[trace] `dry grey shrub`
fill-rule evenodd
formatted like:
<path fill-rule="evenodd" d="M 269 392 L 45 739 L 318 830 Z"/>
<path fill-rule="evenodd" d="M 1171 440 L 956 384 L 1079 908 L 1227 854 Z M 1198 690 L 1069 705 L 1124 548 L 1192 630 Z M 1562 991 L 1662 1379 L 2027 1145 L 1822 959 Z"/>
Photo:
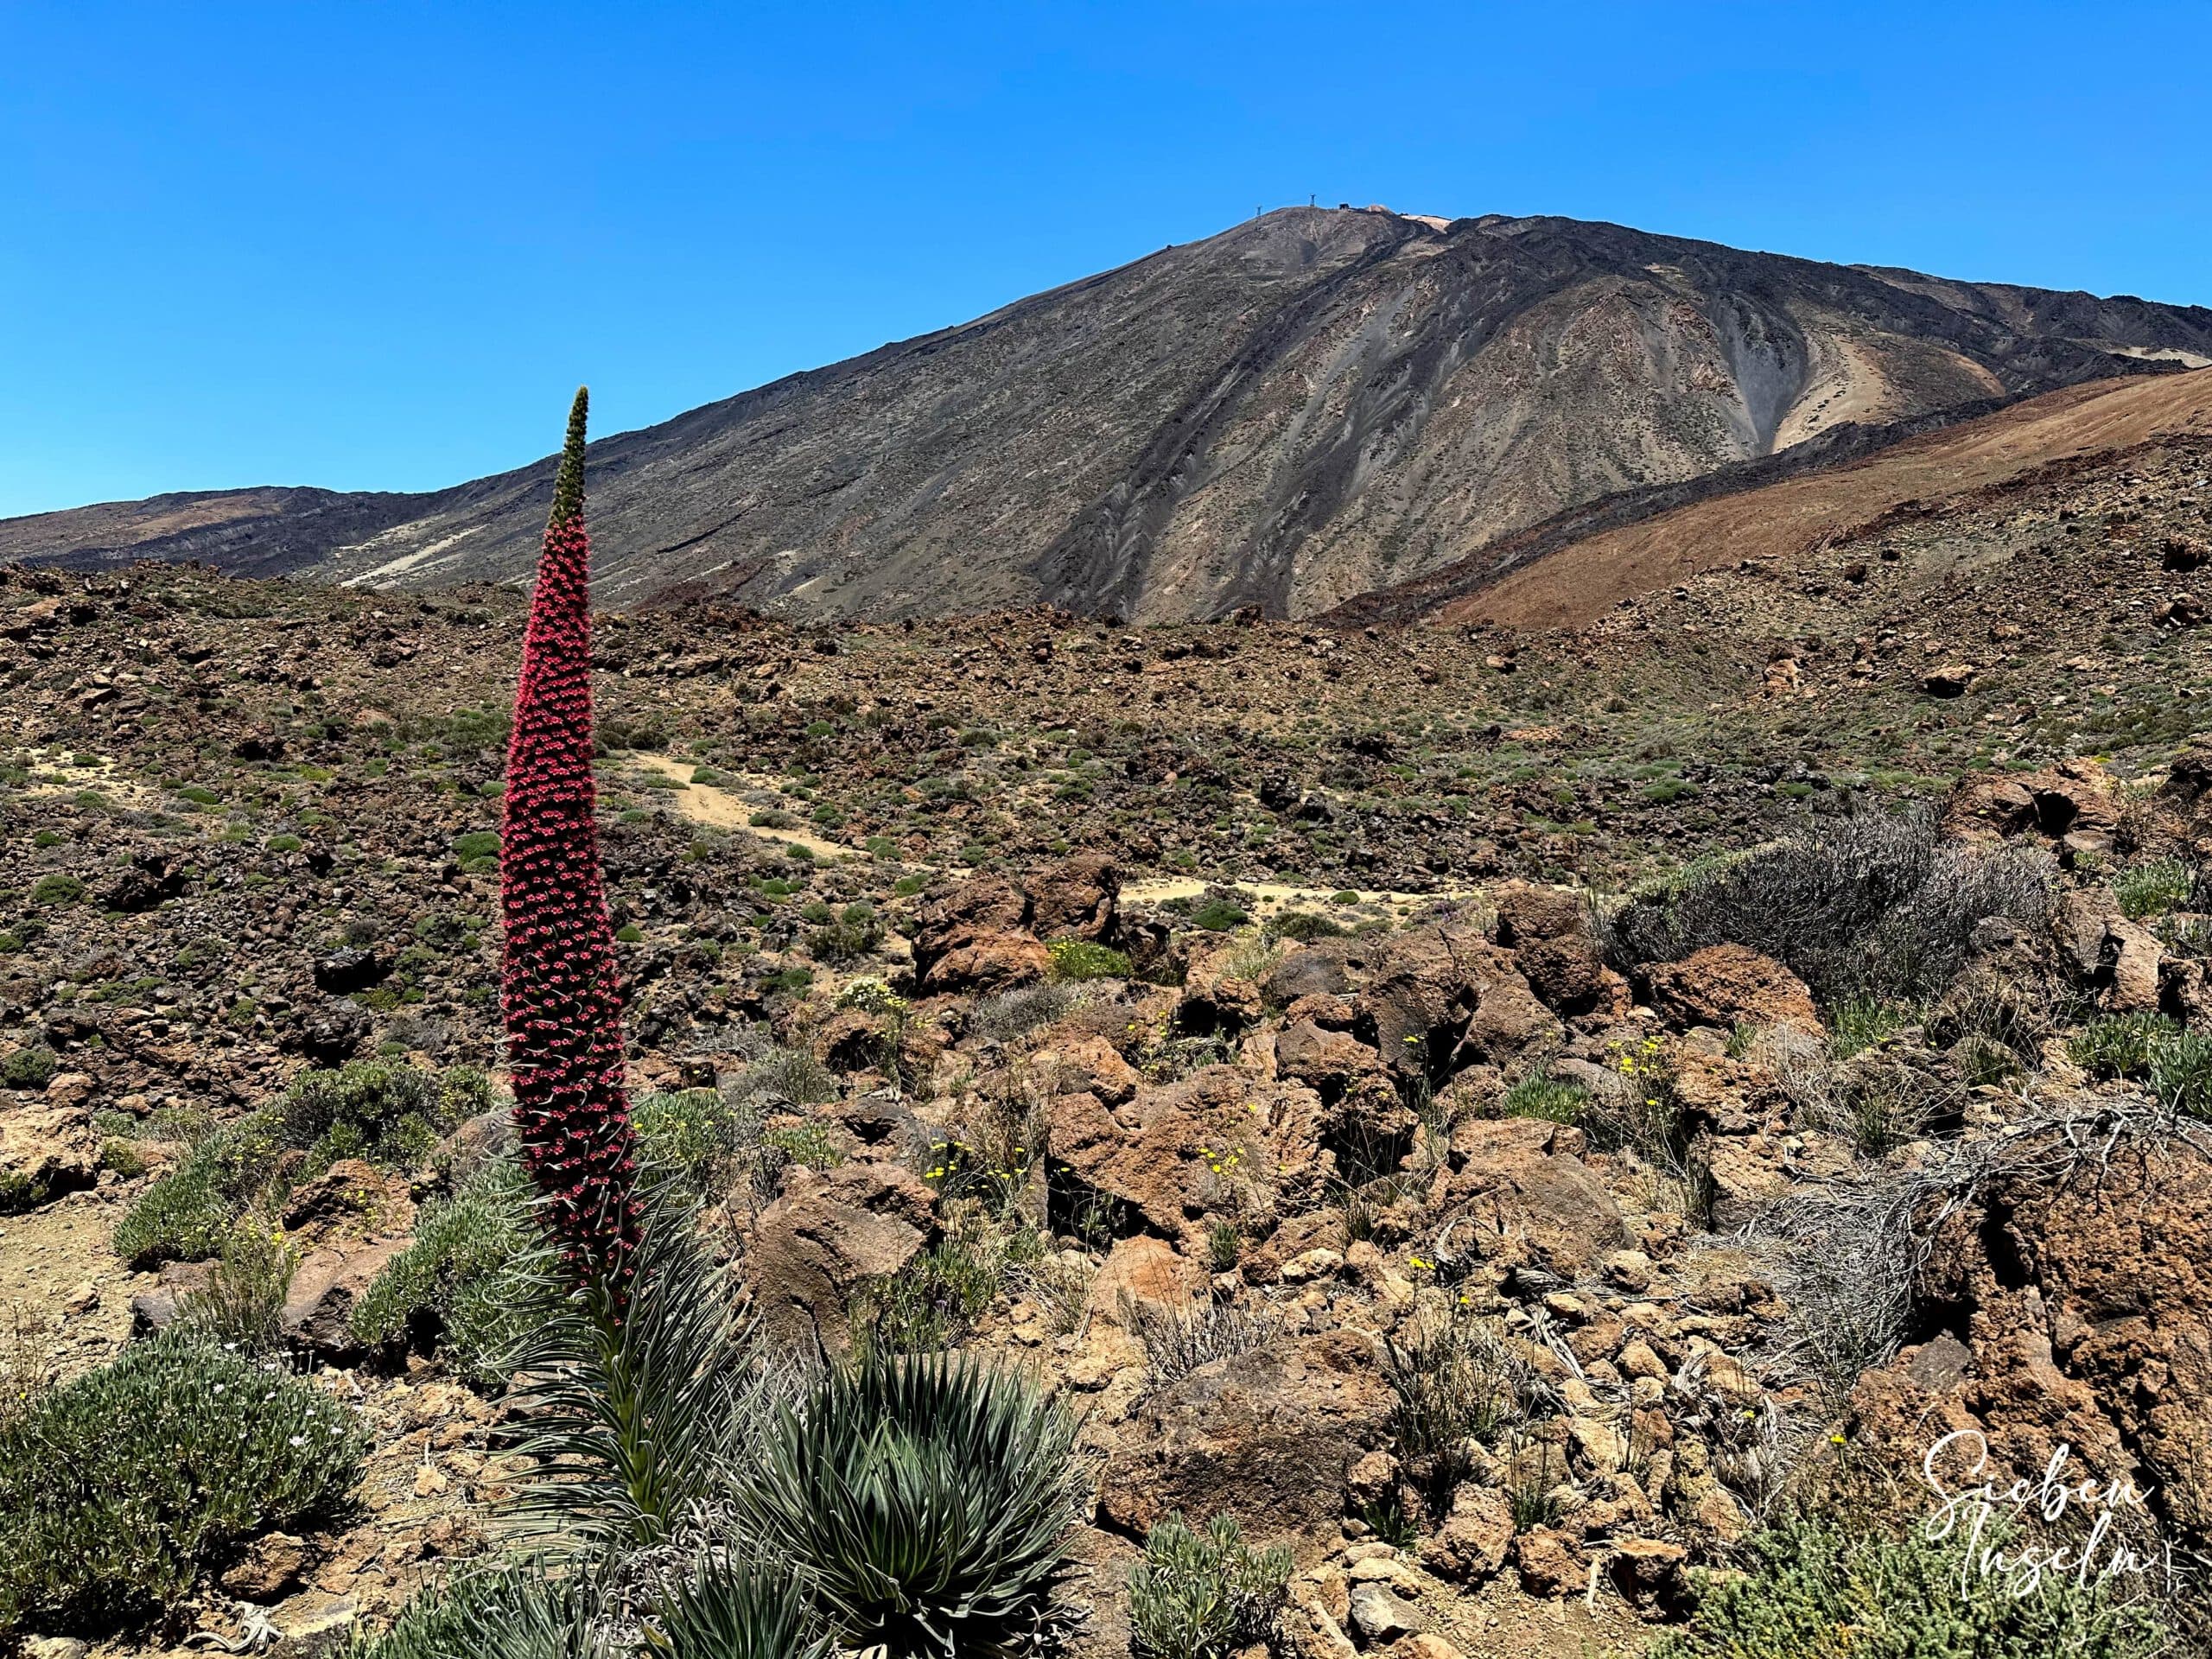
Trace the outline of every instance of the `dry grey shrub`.
<path fill-rule="evenodd" d="M 1062 1335 L 1075 1332 L 1082 1325 L 1096 1268 L 1077 1252 L 1048 1252 L 1036 1262 L 1011 1270 L 1018 1287 L 1038 1303 L 1053 1330 Z"/>
<path fill-rule="evenodd" d="M 1764 1516 L 1783 1492 L 1796 1447 L 1785 1418 L 1771 1396 L 1762 1397 L 1756 1407 L 1745 1407 L 1713 1382 L 1706 1354 L 1691 1355 L 1669 1382 L 1667 1414 L 1677 1434 L 1688 1433 L 1706 1443 L 1713 1474 L 1754 1518 Z"/>
<path fill-rule="evenodd" d="M 1987 1135 L 1948 1144 L 1925 1163 L 1907 1172 L 1867 1165 L 1850 1179 L 1804 1188 L 1770 1205 L 1744 1229 L 1741 1237 L 1764 1255 L 1789 1315 L 1775 1363 L 1818 1384 L 1831 1406 L 1838 1408 L 1861 1376 L 1892 1358 L 1914 1321 L 1931 1255 L 1947 1223 L 1968 1208 L 1993 1182 L 2022 1180 L 2054 1188 L 2090 1174 L 2124 1150 L 2180 1145 L 2212 1157 L 2212 1127 L 2162 1109 L 2151 1100 L 2083 1095 L 2035 1103 L 2030 1114 Z"/>
<path fill-rule="evenodd" d="M 1413 1319 L 1403 1340 L 1386 1338 L 1382 1357 L 1383 1374 L 1399 1397 L 1394 1420 L 1399 1454 L 1432 1510 L 1440 1514 L 1449 1507 L 1452 1490 L 1471 1471 L 1471 1441 L 1493 1445 L 1508 1428 L 1558 1412 L 1559 1398 L 1529 1356 L 1525 1344 L 1508 1334 L 1503 1320 L 1475 1313 L 1456 1301 L 1442 1313 L 1426 1309 Z"/>
<path fill-rule="evenodd" d="M 1281 1328 L 1281 1319 L 1269 1308 L 1255 1314 L 1232 1303 L 1205 1302 L 1181 1309 L 1135 1298 L 1124 1290 L 1117 1304 L 1123 1325 L 1135 1334 L 1146 1350 L 1149 1376 L 1147 1392 L 1157 1392 L 1210 1362 L 1255 1351 L 1271 1342 Z"/>
<path fill-rule="evenodd" d="M 1001 993 L 980 1000 L 968 1014 L 967 1033 L 978 1039 L 1007 1044 L 1061 1019 L 1076 1006 L 1079 995 L 1075 987 L 1055 982 Z"/>
<path fill-rule="evenodd" d="M 1969 958 L 1975 928 L 1992 916 L 2033 927 L 2047 920 L 2054 891 L 2053 866 L 2040 851 L 1939 842 L 1933 812 L 1919 807 L 1897 815 L 1866 812 L 1827 821 L 1817 829 L 1744 854 L 1695 861 L 1665 884 L 1642 891 L 1602 921 L 1600 937 L 1614 965 L 1628 969 L 1682 957 L 1713 944 L 1740 943 L 1784 963 L 1828 1004 L 1853 997 L 1908 998 L 1941 992 Z"/>

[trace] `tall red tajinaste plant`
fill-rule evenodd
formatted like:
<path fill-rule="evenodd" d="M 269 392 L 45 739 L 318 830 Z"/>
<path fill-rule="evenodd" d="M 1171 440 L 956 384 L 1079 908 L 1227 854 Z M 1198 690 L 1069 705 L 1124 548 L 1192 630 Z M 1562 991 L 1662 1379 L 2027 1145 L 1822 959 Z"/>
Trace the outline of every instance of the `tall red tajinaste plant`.
<path fill-rule="evenodd" d="M 575 1276 L 612 1285 L 619 1300 L 640 1232 L 634 1140 L 625 1087 L 622 1001 L 595 828 L 588 537 L 582 501 L 588 391 L 580 388 L 572 407 L 525 635 L 506 763 L 500 882 L 505 933 L 502 1000 L 520 1149 L 527 1170 L 545 1197 L 545 1220 Z"/>

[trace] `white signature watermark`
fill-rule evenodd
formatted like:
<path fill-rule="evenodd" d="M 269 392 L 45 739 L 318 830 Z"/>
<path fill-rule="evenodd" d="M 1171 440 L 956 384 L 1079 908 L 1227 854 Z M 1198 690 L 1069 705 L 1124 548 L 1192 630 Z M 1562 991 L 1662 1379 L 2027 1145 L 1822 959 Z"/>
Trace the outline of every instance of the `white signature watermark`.
<path fill-rule="evenodd" d="M 1980 1431 L 1967 1429 L 1946 1433 L 1928 1447 L 1922 1459 L 1922 1478 L 1938 1500 L 1922 1525 L 1929 1541 L 1961 1541 L 1961 1589 L 1970 1594 L 1977 1580 L 1994 1581 L 2016 1598 L 2031 1597 L 2054 1583 L 2069 1580 L 2078 1586 L 2175 1571 L 2170 1545 L 2158 1544 L 2148 1555 L 2136 1547 L 2157 1536 L 2157 1523 L 2146 1503 L 2153 1488 L 2138 1488 L 2130 1478 L 2101 1480 L 2074 1459 L 2070 1446 L 2061 1442 L 2036 1478 L 1993 1477 L 1988 1442 Z M 2039 1542 L 2031 1538 L 2037 1518 L 2046 1529 L 2064 1529 L 2063 1541 Z"/>

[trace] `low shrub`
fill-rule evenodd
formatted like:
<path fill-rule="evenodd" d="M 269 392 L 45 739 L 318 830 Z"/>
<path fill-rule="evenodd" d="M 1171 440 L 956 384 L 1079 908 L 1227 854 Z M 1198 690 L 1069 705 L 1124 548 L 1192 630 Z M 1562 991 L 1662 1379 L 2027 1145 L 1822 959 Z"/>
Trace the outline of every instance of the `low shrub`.
<path fill-rule="evenodd" d="M 1128 1583 L 1133 1649 L 1148 1659 L 1215 1659 L 1270 1641 L 1294 1561 L 1288 1548 L 1279 1547 L 1256 1551 L 1245 1543 L 1235 1517 L 1218 1515 L 1202 1529 L 1193 1531 L 1178 1511 L 1154 1525 L 1147 1536 L 1143 1560 L 1131 1569 Z"/>
<path fill-rule="evenodd" d="M 281 1344 L 281 1319 L 298 1255 L 267 1217 L 251 1216 L 234 1224 L 206 1284 L 187 1293 L 178 1302 L 179 1321 L 207 1334 L 211 1340 L 256 1355 L 274 1352 Z"/>
<path fill-rule="evenodd" d="M 341 1506 L 361 1471 L 367 1441 L 353 1414 L 320 1390 L 185 1332 L 128 1348 L 111 1364 L 48 1392 L 22 1419 L 0 1430 L 0 1629 L 27 1625 L 51 1631 L 106 1630 L 158 1615 L 188 1596 L 201 1575 L 255 1535 L 329 1516 Z"/>
<path fill-rule="evenodd" d="M 388 1164 L 412 1164 L 428 1156 L 440 1137 L 490 1107 L 490 1082 L 480 1070 L 455 1066 L 438 1074 L 402 1063 L 377 1060 L 349 1063 L 337 1071 L 308 1071 L 298 1075 L 276 1107 L 283 1144 L 308 1149 L 307 1173 L 315 1173 L 341 1157 L 358 1156 Z"/>
<path fill-rule="evenodd" d="M 1054 1621 L 1058 1590 L 1073 1568 L 1065 1538 L 1089 1501 L 1075 1461 L 1073 1418 L 1026 1379 L 957 1357 L 937 1356 L 894 1361 L 871 1359 L 826 1376 L 777 1414 L 753 1467 L 732 1494 L 741 1535 L 775 1548 L 789 1564 L 795 1580 L 849 1645 L 882 1644 L 898 1655 L 998 1658 L 1027 1651 L 1039 1628 Z"/>
<path fill-rule="evenodd" d="M 1450 1508 L 1452 1492 L 1471 1469 L 1469 1441 L 1493 1442 L 1506 1426 L 1519 1421 L 1548 1400 L 1541 1376 L 1511 1345 L 1500 1322 L 1474 1316 L 1456 1305 L 1446 1314 L 1421 1317 L 1404 1342 L 1386 1338 L 1382 1354 L 1382 1372 L 1398 1397 L 1393 1421 L 1400 1460 L 1433 1512 L 1440 1516 Z"/>
<path fill-rule="evenodd" d="M 41 877 L 30 889 L 31 902 L 46 906 L 62 906 L 79 903 L 87 893 L 84 882 L 75 876 L 63 873 L 54 873 Z"/>
<path fill-rule="evenodd" d="M 2189 865 L 2177 860 L 2164 860 L 2135 867 L 2119 874 L 2112 883 L 2114 897 L 2124 916 L 2139 920 L 2183 906 L 2190 900 L 2196 874 Z"/>
<path fill-rule="evenodd" d="M 58 1059 L 53 1050 L 43 1044 L 32 1044 L 16 1049 L 0 1060 L 0 1087 L 29 1090 L 43 1090 L 58 1071 Z"/>
<path fill-rule="evenodd" d="M 1309 912 L 1286 910 L 1277 915 L 1271 924 L 1271 931 L 1278 936 L 1305 943 L 1317 938 L 1342 937 L 1349 931 L 1330 918 Z"/>
<path fill-rule="evenodd" d="M 1051 941 L 1046 947 L 1055 976 L 1064 981 L 1078 982 L 1106 978 L 1126 979 L 1131 976 L 1131 964 L 1128 955 L 1097 943 L 1072 938 L 1060 938 Z"/>
<path fill-rule="evenodd" d="M 1976 926 L 1993 916 L 2034 926 L 2047 918 L 2055 887 L 2048 857 L 2017 849 L 1942 843 L 1932 813 L 1922 809 L 1897 817 L 1870 812 L 1828 821 L 1819 829 L 1745 854 L 1698 860 L 1667 881 L 1643 888 L 1603 925 L 1607 956 L 1624 971 L 1680 958 L 1715 943 L 1743 944 L 1784 963 L 1829 1006 L 1857 998 L 1911 1000 L 1941 993 L 1967 960 Z"/>
<path fill-rule="evenodd" d="M 418 1216 L 412 1243 L 386 1264 L 354 1306 L 349 1321 L 355 1337 L 372 1347 L 434 1337 L 454 1371 L 482 1388 L 505 1381 L 504 1361 L 537 1319 L 535 1258 L 539 1236 L 531 1217 L 531 1188 L 517 1164 L 500 1159 L 475 1172 L 448 1200 L 426 1205 Z"/>
<path fill-rule="evenodd" d="M 658 1173 L 679 1182 L 702 1198 L 715 1198 L 729 1192 L 760 1147 L 763 1124 L 760 1110 L 752 1100 L 734 1091 L 696 1089 L 643 1096 L 635 1104 L 631 1116 L 645 1161 Z"/>
<path fill-rule="evenodd" d="M 2212 1119 L 2212 1033 L 2180 1030 L 2158 1038 L 2152 1045 L 2148 1068 L 2152 1092 L 2166 1109 L 2202 1119 Z"/>
<path fill-rule="evenodd" d="M 865 957 L 878 950 L 885 931 L 872 904 L 866 900 L 858 900 L 842 906 L 821 921 L 807 936 L 807 950 L 817 960 L 839 966 Z"/>
<path fill-rule="evenodd" d="M 2137 1013 L 2107 1016 L 2094 1020 L 2069 1040 L 2069 1053 L 2076 1064 L 2096 1077 L 2110 1079 L 2142 1077 L 2149 1071 L 2154 1047 L 2160 1039 L 2179 1029 L 2173 1021 L 2157 1013 Z"/>
<path fill-rule="evenodd" d="M 1850 997 L 1829 1009 L 1830 1047 L 1835 1059 L 1848 1059 L 1916 1021 L 1916 1011 L 1872 997 Z"/>
<path fill-rule="evenodd" d="M 2018 1594 L 2004 1578 L 1972 1571 L 1961 1541 L 1930 1541 L 1916 1529 L 1901 1537 L 1843 1519 L 1799 1517 L 1756 1535 L 1749 1541 L 1747 1570 L 1740 1574 L 1693 1574 L 1697 1604 L 1688 1630 L 1664 1635 L 1651 1650 L 1652 1659 L 1824 1659 L 1847 1652 L 1854 1659 L 2044 1659 L 2061 1653 L 2079 1659 L 2147 1659 L 2171 1651 L 2169 1636 L 2152 1611 L 2124 1603 L 2107 1580 L 2077 1585 L 2072 1573 L 2052 1573 L 2039 1589 Z"/>
<path fill-rule="evenodd" d="M 966 1027 L 971 1035 L 1007 1044 L 1061 1018 L 1074 1006 L 1077 994 L 1066 984 L 1051 983 L 1001 993 L 979 1000 L 968 1013 Z"/>
<path fill-rule="evenodd" d="M 1137 1335 L 1146 1351 L 1150 1389 L 1166 1388 L 1204 1364 L 1258 1350 L 1274 1339 L 1281 1321 L 1268 1313 L 1255 1314 L 1230 1304 L 1208 1301 L 1181 1309 L 1133 1298 L 1125 1292 L 1119 1310 L 1124 1325 Z"/>
<path fill-rule="evenodd" d="M 442 1135 L 489 1107 L 491 1084 L 481 1071 L 461 1066 L 437 1073 L 381 1059 L 299 1074 L 283 1096 L 232 1123 L 200 1132 L 176 1166 L 143 1192 L 115 1229 L 117 1252 L 142 1267 L 166 1260 L 202 1260 L 220 1251 L 237 1217 L 254 1201 L 282 1197 L 290 1182 L 311 1179 L 343 1157 L 360 1157 L 391 1165 L 411 1165 L 427 1157 Z M 288 1148 L 305 1149 L 308 1157 L 280 1175 L 279 1154 Z"/>
<path fill-rule="evenodd" d="M 207 1133 L 191 1145 L 181 1160 L 140 1194 L 116 1226 L 111 1243 L 118 1255 L 142 1268 L 167 1261 L 200 1261 L 219 1253 L 260 1166 L 251 1156 L 256 1139 L 244 1125 Z"/>
<path fill-rule="evenodd" d="M 942 1351 L 966 1332 L 995 1300 L 1002 1282 L 1006 1262 L 997 1242 L 978 1225 L 950 1229 L 942 1243 L 920 1254 L 897 1273 L 867 1281 L 856 1288 L 850 1315 L 855 1347 L 864 1353 L 898 1355 Z"/>
<path fill-rule="evenodd" d="M 1567 1125 L 1577 1124 L 1590 1103 L 1589 1091 L 1582 1084 L 1531 1076 L 1512 1085 L 1501 1098 L 1498 1109 L 1501 1116 L 1532 1118 Z"/>

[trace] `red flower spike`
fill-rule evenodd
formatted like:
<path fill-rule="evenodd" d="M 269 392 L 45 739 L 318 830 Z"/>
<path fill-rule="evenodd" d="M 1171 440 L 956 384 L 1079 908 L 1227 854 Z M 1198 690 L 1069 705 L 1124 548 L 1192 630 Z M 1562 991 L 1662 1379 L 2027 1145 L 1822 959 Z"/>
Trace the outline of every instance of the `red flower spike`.
<path fill-rule="evenodd" d="M 580 1274 L 604 1275 L 619 1288 L 628 1278 L 641 1220 L 632 1177 L 634 1141 L 624 1082 L 621 1000 L 611 922 L 606 904 L 594 813 L 588 539 L 584 520 L 582 480 L 587 392 L 580 388 L 572 408 L 525 635 L 506 765 L 500 888 L 505 932 L 502 993 L 519 1142 L 525 1166 L 547 1198 L 546 1218 L 568 1261 Z"/>

